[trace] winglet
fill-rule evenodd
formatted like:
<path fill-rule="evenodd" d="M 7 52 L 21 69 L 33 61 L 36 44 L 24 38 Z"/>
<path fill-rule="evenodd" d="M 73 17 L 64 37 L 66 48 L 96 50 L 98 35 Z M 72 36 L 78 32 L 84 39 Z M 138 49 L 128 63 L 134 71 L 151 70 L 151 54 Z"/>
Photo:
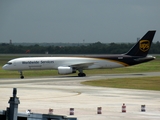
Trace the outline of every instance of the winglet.
<path fill-rule="evenodd" d="M 153 39 L 155 34 L 156 30 L 152 30 L 154 31 L 149 31 L 135 44 L 126 54 L 126 55 L 135 56 L 147 56 L 148 53 L 150 49 L 152 42 Z"/>

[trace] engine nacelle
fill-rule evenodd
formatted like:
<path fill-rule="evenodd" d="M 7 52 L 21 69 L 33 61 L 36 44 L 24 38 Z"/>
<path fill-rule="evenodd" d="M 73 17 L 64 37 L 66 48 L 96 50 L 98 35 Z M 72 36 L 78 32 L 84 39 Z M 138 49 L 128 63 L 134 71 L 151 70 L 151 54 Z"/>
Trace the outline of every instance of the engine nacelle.
<path fill-rule="evenodd" d="M 58 68 L 58 73 L 61 74 L 67 74 L 76 73 L 76 70 L 71 67 L 65 67 L 61 66 L 59 67 Z"/>

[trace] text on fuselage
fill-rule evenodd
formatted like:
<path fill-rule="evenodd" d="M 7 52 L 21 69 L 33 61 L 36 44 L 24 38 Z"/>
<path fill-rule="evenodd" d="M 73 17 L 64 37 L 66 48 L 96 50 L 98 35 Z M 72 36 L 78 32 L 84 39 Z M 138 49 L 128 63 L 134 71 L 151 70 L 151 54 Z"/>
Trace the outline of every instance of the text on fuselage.
<path fill-rule="evenodd" d="M 45 61 L 22 61 L 22 64 L 41 64 L 50 63 L 54 63 L 54 61 L 50 61 L 49 60 Z"/>

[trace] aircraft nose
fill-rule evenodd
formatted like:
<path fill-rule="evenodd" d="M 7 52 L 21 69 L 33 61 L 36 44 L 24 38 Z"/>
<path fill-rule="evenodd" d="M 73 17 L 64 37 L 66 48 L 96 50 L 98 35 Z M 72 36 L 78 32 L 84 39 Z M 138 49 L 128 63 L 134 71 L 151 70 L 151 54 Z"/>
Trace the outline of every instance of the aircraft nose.
<path fill-rule="evenodd" d="M 7 70 L 7 65 L 5 64 L 2 68 L 3 70 Z"/>

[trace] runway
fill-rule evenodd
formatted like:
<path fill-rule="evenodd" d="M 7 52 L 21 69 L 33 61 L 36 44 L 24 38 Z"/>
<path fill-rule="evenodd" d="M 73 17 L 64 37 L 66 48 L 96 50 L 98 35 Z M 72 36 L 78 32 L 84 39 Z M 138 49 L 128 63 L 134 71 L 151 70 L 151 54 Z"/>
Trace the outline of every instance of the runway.
<path fill-rule="evenodd" d="M 135 90 L 129 89 L 106 88 L 102 87 L 97 87 L 87 86 L 80 84 L 80 82 L 88 80 L 104 79 L 111 78 L 139 77 L 158 76 L 160 75 L 160 72 L 151 72 L 149 73 L 145 73 L 119 74 L 115 74 L 97 75 L 84 77 L 68 76 L 60 76 L 44 78 L 40 78 L 18 79 L 0 79 L 0 110 L 4 110 L 8 105 L 8 101 L 12 94 L 12 89 L 15 87 L 18 91 L 18 96 L 20 100 L 19 112 L 24 112 L 28 109 L 35 113 L 48 113 L 49 108 L 54 108 L 54 114 L 61 114 L 69 116 L 69 108 L 74 108 L 75 116 L 80 120 L 129 120 L 160 120 L 160 91 Z M 126 105 L 126 113 L 121 113 L 123 103 L 127 104 Z M 146 104 L 146 112 L 141 112 L 141 105 Z M 102 114 L 98 115 L 97 112 L 97 107 L 102 107 Z"/>

